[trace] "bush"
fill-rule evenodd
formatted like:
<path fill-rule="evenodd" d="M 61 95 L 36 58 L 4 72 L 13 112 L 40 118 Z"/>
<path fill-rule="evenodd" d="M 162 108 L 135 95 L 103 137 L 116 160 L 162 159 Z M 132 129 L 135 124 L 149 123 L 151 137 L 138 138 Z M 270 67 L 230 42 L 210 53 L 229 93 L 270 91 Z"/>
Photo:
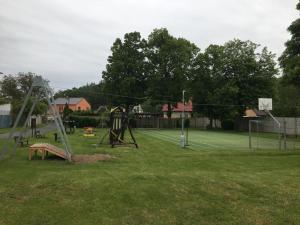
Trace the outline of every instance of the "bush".
<path fill-rule="evenodd" d="M 71 120 L 75 121 L 75 126 L 79 128 L 86 127 L 96 127 L 98 126 L 100 122 L 100 118 L 95 117 L 81 116 L 70 116 L 70 120 Z"/>
<path fill-rule="evenodd" d="M 221 125 L 224 130 L 234 130 L 234 121 L 232 120 L 225 120 L 221 122 Z"/>
<path fill-rule="evenodd" d="M 190 119 L 188 118 L 189 119 L 185 119 L 184 123 L 184 127 L 187 128 L 191 127 L 190 126 Z"/>
<path fill-rule="evenodd" d="M 72 111 L 72 114 L 70 115 L 75 116 L 97 116 L 100 114 L 95 113 L 92 111 Z"/>

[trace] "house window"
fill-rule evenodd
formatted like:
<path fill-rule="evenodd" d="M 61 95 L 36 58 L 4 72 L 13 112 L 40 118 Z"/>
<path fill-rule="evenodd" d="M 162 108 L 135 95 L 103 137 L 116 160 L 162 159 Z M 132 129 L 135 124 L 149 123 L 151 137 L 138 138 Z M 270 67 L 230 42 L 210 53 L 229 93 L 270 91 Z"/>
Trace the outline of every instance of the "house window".
<path fill-rule="evenodd" d="M 78 111 L 81 111 L 81 107 L 78 107 Z"/>

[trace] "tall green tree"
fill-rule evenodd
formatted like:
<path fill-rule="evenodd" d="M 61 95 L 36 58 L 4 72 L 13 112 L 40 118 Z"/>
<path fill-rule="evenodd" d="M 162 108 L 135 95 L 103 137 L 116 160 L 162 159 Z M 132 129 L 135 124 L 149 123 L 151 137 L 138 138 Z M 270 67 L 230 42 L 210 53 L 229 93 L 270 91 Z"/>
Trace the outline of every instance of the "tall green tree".
<path fill-rule="evenodd" d="M 285 43 L 286 47 L 286 48 L 282 55 L 279 59 L 281 68 L 283 69 L 283 76 L 286 83 L 289 83 L 297 86 L 300 87 L 300 18 L 299 18 L 293 22 L 292 23 L 288 28 L 288 30 L 291 34 L 292 36 L 290 40 Z M 300 0 L 296 7 L 300 12 Z"/>
<path fill-rule="evenodd" d="M 186 84 L 190 70 L 191 70 L 192 62 L 196 57 L 199 51 L 196 45 L 183 38 L 176 38 L 170 35 L 167 29 L 163 28 L 161 29 L 156 29 L 149 35 L 148 40 L 147 58 L 148 58 L 149 83 L 148 92 L 151 98 L 165 100 L 168 105 L 168 112 L 167 114 L 170 119 L 172 110 L 172 105 L 181 100 L 182 90 L 186 88 Z"/>
<path fill-rule="evenodd" d="M 277 93 L 277 97 L 273 104 L 273 111 L 276 116 L 291 117 L 298 117 L 300 114 L 300 94 L 299 89 L 296 85 L 288 84 L 284 81 L 283 80 L 284 78 L 280 77 L 282 78 L 277 79 L 277 83 L 276 87 Z"/>
<path fill-rule="evenodd" d="M 16 115 L 20 109 L 23 103 L 24 98 L 27 94 L 33 82 L 33 78 L 37 75 L 31 72 L 27 72 L 29 73 L 19 73 L 16 75 L 5 75 L 1 81 L 0 83 L 1 93 L 1 97 L 5 99 L 6 99 L 6 101 L 12 104 L 12 109 L 13 115 Z M 38 102 L 33 113 L 34 114 L 42 114 L 46 112 L 47 110 L 47 105 L 44 100 L 44 93 L 39 93 L 41 92 L 37 89 L 33 89 L 33 94 L 39 94 L 41 101 Z M 29 103 L 25 109 L 24 114 L 29 113 L 30 108 L 33 101 L 32 99 L 29 99 Z"/>
<path fill-rule="evenodd" d="M 278 71 L 276 67 L 275 54 L 273 54 L 265 47 L 259 52 L 259 45 L 249 41 L 233 40 L 225 43 L 224 48 L 225 63 L 224 74 L 226 78 L 226 82 L 232 82 L 238 89 L 233 102 L 237 105 L 253 107 L 257 107 L 257 102 L 259 97 L 273 97 L 275 89 L 275 75 L 277 75 Z"/>
<path fill-rule="evenodd" d="M 106 70 L 102 72 L 102 77 L 105 84 L 104 91 L 111 94 L 111 101 L 113 105 L 123 105 L 127 111 L 131 107 L 143 102 L 147 85 L 147 75 L 145 67 L 146 63 L 145 52 L 146 44 L 147 46 L 146 40 L 142 39 L 139 32 L 134 32 L 125 34 L 123 42 L 121 39 L 117 38 L 113 45 L 111 49 L 112 55 L 108 57 L 108 63 L 106 66 Z"/>
<path fill-rule="evenodd" d="M 193 67 L 193 72 L 190 80 L 192 92 L 194 97 L 195 109 L 199 112 L 210 118 L 211 124 L 213 119 L 218 119 L 222 121 L 234 119 L 237 116 L 242 114 L 246 106 L 253 107 L 257 107 L 257 99 L 260 97 L 273 97 L 275 88 L 274 89 L 275 76 L 277 73 L 276 64 L 274 59 L 275 55 L 270 52 L 264 47 L 260 53 L 258 50 L 258 45 L 249 41 L 244 42 L 239 40 L 234 40 L 226 43 L 222 46 L 216 45 L 210 45 L 203 53 L 198 56 Z"/>

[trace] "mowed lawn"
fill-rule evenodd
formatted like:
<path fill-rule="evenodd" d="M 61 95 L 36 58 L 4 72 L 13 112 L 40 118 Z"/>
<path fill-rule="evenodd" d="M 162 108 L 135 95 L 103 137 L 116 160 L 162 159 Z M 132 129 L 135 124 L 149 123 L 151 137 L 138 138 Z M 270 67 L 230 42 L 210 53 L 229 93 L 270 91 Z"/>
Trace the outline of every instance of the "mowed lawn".
<path fill-rule="evenodd" d="M 117 157 L 115 160 L 90 164 L 71 164 L 62 160 L 52 159 L 43 161 L 39 159 L 31 161 L 27 160 L 27 148 L 19 149 L 16 155 L 0 162 L 0 225 L 78 224 L 82 225 L 97 224 L 111 225 L 174 224 L 190 225 L 194 224 L 229 225 L 239 224 L 243 225 L 264 224 L 300 224 L 300 151 L 258 151 L 252 152 L 245 149 L 240 151 L 229 144 L 218 152 L 218 147 L 211 150 L 200 145 L 183 150 L 175 140 L 171 141 L 152 134 L 146 131 L 135 131 L 136 136 L 140 149 L 128 148 L 118 148 L 112 149 L 107 146 L 95 146 L 105 131 L 101 130 L 95 138 L 86 138 L 82 136 L 82 131 L 78 130 L 76 134 L 69 136 L 74 152 L 82 154 L 107 153 Z M 49 134 L 47 139 L 38 141 L 53 143 L 53 134 Z M 37 140 L 31 140 L 32 144 Z"/>

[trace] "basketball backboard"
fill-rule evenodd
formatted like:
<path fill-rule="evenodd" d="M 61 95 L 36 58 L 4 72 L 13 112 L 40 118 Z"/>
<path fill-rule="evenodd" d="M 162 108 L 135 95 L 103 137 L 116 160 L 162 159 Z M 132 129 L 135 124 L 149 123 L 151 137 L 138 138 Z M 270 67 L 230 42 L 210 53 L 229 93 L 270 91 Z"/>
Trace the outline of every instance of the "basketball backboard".
<path fill-rule="evenodd" d="M 264 110 L 271 111 L 272 109 L 272 98 L 259 98 L 258 101 L 259 110 Z"/>

